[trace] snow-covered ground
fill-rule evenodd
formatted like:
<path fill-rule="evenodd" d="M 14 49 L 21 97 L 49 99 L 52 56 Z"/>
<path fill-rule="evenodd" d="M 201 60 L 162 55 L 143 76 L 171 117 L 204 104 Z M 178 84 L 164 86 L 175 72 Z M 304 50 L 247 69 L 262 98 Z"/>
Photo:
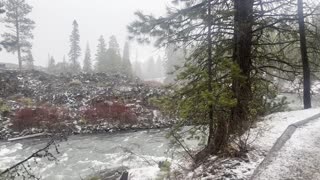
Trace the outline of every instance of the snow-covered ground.
<path fill-rule="evenodd" d="M 264 118 L 264 120 L 258 123 L 256 128 L 255 128 L 251 130 L 252 134 L 252 136 L 257 136 L 257 138 L 253 141 L 252 146 L 257 148 L 258 149 L 269 150 L 273 145 L 277 139 L 278 138 L 279 138 L 289 125 L 301 121 L 305 119 L 313 116 L 319 113 L 320 113 L 320 108 L 315 108 L 317 109 L 302 110 L 287 112 L 276 113 L 268 116 Z"/>
<path fill-rule="evenodd" d="M 236 158 L 222 159 L 216 160 L 216 158 L 212 156 L 212 161 L 208 162 L 194 170 L 194 172 L 188 174 L 186 179 L 205 179 L 216 180 L 220 179 L 229 180 L 234 180 L 249 179 L 256 167 L 262 162 L 266 155 L 278 138 L 279 138 L 289 125 L 300 121 L 313 116 L 320 113 L 320 108 L 316 109 L 302 110 L 296 111 L 276 113 L 268 116 L 264 118 L 264 120 L 258 123 L 255 128 L 251 129 L 249 141 L 250 145 L 250 150 L 248 154 L 248 158 Z M 298 135 L 304 132 L 300 132 L 295 136 L 300 136 Z M 315 131 L 320 129 L 315 127 Z"/>
<path fill-rule="evenodd" d="M 320 179 L 320 131 L 319 133 L 320 125 L 320 118 L 304 126 L 297 129 L 291 138 L 287 141 L 282 149 L 278 152 L 276 157 L 272 158 L 272 162 L 266 167 L 257 178 L 257 180 L 271 180 L 269 179 L 278 180 L 282 179 L 309 180 L 315 180 Z"/>

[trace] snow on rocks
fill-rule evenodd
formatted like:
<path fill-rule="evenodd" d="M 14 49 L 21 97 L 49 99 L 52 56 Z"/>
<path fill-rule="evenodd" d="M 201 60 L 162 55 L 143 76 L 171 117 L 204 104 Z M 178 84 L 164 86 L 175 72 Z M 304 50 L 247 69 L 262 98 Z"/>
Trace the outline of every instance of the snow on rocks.
<path fill-rule="evenodd" d="M 148 85 L 138 79 L 118 74 L 111 75 L 102 73 L 73 75 L 63 74 L 57 76 L 38 71 L 26 71 L 20 72 L 8 70 L 0 72 L 0 96 L 11 109 L 11 114 L 7 117 L 12 120 L 18 110 L 25 108 L 35 109 L 38 108 L 53 110 L 54 109 L 60 113 L 69 113 L 64 116 L 64 125 L 69 126 L 67 129 L 77 133 L 100 132 L 110 131 L 112 129 L 130 129 L 131 127 L 138 128 L 155 128 L 166 127 L 174 122 L 166 119 L 158 112 L 157 108 L 150 104 L 150 98 L 158 97 L 167 92 L 163 88 Z M 12 129 L 0 130 L 0 138 L 6 138 L 14 136 L 22 132 L 13 133 Z M 84 114 L 96 117 L 93 124 L 90 118 L 83 119 Z M 128 115 L 136 120 L 129 123 L 130 119 L 126 119 L 122 122 L 119 118 L 125 119 Z M 107 116 L 109 109 L 114 110 L 113 115 Z M 102 115 L 102 118 L 97 117 L 97 113 Z M 41 126 L 39 130 L 47 131 Z M 102 110 L 98 112 L 97 108 Z"/>

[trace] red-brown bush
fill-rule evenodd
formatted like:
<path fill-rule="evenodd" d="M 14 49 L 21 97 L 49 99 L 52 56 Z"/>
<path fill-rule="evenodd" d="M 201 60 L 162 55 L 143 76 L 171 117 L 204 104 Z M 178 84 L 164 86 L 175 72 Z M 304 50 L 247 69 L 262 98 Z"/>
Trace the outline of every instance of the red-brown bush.
<path fill-rule="evenodd" d="M 86 120 L 87 121 L 91 123 L 108 122 L 112 123 L 117 122 L 119 122 L 119 124 L 134 124 L 137 122 L 137 118 L 135 113 L 128 107 L 121 103 L 117 102 L 107 101 L 103 101 L 105 102 L 99 102 L 92 105 L 86 108 L 83 112 L 83 116 Z"/>
<path fill-rule="evenodd" d="M 61 108 L 56 107 L 42 106 L 43 107 L 29 108 L 25 108 L 17 110 L 13 119 L 12 124 L 12 128 L 19 131 L 30 128 L 50 128 L 65 120 L 69 118 L 69 114 L 68 110 Z"/>

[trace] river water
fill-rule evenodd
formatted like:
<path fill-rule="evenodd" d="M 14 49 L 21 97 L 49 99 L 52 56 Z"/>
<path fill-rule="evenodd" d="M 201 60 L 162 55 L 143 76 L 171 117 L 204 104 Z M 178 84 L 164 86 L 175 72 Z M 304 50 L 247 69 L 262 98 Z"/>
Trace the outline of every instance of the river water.
<path fill-rule="evenodd" d="M 77 180 L 85 177 L 90 174 L 93 174 L 101 170 L 117 168 L 123 166 L 129 168 L 132 179 L 149 179 L 155 176 L 159 171 L 157 162 L 166 160 L 169 156 L 168 152 L 169 146 L 169 142 L 166 138 L 167 130 L 149 130 L 147 131 L 132 132 L 124 133 L 106 134 L 82 136 L 75 136 L 69 137 L 68 141 L 60 142 L 59 147 L 60 154 L 56 155 L 59 161 L 48 161 L 43 159 L 36 165 L 32 164 L 34 174 L 41 177 L 41 179 L 52 180 L 66 179 L 67 180 Z M 45 146 L 47 140 L 43 139 L 31 139 L 11 143 L 7 142 L 0 143 L 0 169 L 4 169 L 25 158 L 37 150 Z"/>

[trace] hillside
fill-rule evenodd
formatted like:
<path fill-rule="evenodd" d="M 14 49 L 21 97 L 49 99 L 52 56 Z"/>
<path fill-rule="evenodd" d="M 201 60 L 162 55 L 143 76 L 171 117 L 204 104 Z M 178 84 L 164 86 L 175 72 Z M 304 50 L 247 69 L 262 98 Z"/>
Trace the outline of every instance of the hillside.
<path fill-rule="evenodd" d="M 0 110 L 1 114 L 0 118 L 2 130 L 0 132 L 0 137 L 4 138 L 42 132 L 67 131 L 73 133 L 87 133 L 128 129 L 152 128 L 165 127 L 173 123 L 162 118 L 159 111 L 151 104 L 150 100 L 165 93 L 165 90 L 159 86 L 147 85 L 140 80 L 121 75 L 91 74 L 68 75 L 64 74 L 57 76 L 38 71 L 25 71 L 21 73 L 13 70 L 7 70 L 0 73 Z"/>

